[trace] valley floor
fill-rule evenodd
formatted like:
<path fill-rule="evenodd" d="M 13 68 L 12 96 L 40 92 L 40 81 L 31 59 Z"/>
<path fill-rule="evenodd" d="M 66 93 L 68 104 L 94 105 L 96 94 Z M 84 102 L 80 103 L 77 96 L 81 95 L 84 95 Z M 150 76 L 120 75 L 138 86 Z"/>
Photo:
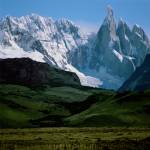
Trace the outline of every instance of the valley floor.
<path fill-rule="evenodd" d="M 150 144 L 150 129 L 148 128 L 37 128 L 35 129 L 0 129 L 0 150 L 99 150 L 103 149 L 106 150 L 123 150 L 127 149 L 135 150 L 133 149 L 140 150 L 149 150 Z"/>

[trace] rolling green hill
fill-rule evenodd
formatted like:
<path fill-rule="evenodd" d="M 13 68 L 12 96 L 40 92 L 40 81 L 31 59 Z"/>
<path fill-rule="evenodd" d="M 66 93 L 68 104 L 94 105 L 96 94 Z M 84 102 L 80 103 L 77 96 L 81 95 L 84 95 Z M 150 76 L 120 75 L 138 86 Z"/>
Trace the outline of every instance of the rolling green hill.
<path fill-rule="evenodd" d="M 80 88 L 66 87 L 68 86 L 60 87 L 48 87 L 41 89 L 32 89 L 28 87 L 18 85 L 2 84 L 0 86 L 0 128 L 11 127 L 17 128 L 24 127 L 34 127 L 65 126 L 71 126 L 82 127 L 86 126 L 91 127 L 106 127 L 127 126 L 136 127 L 140 126 L 145 127 L 149 127 L 150 125 L 149 114 L 150 116 L 150 91 L 147 91 L 139 93 L 130 92 L 119 94 L 112 91 L 108 91 L 100 89 L 96 89 L 84 87 Z"/>
<path fill-rule="evenodd" d="M 150 119 L 149 121 L 150 113 L 150 91 L 147 91 L 139 93 L 133 92 L 129 92 L 120 94 L 120 93 L 113 94 L 113 95 L 106 99 L 101 98 L 101 94 L 93 95 L 97 97 L 98 102 L 93 105 L 88 109 L 78 114 L 72 116 L 66 119 L 65 120 L 66 124 L 70 126 L 87 126 L 94 127 L 103 126 L 107 127 L 118 126 L 127 126 L 125 127 L 131 126 L 133 127 L 138 126 L 149 127 L 150 125 Z"/>
<path fill-rule="evenodd" d="M 80 106 L 79 105 L 82 107 L 85 104 L 83 103 L 89 95 L 91 95 L 100 91 L 99 89 L 86 88 L 76 88 L 64 86 L 65 87 L 50 87 L 39 89 L 32 89 L 28 87 L 17 85 L 5 84 L 1 84 L 0 87 L 0 127 L 27 127 L 48 126 L 63 126 L 63 124 L 62 119 L 71 115 L 75 112 L 79 112 L 80 110 L 75 110 L 79 108 L 74 105 Z M 46 119 L 37 122 L 37 123 L 33 121 L 35 120 L 41 119 L 44 118 Z M 87 108 L 82 108 L 81 107 L 81 111 Z M 74 108 L 74 110 L 71 109 Z"/>

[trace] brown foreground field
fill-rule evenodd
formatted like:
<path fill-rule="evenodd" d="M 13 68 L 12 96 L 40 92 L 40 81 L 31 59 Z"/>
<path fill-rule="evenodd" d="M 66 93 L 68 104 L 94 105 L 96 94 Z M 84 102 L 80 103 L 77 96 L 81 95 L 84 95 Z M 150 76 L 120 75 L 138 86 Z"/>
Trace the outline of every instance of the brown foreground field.
<path fill-rule="evenodd" d="M 150 148 L 150 129 L 148 128 L 94 128 L 39 128 L 35 129 L 0 129 L 0 150 L 149 150 Z"/>

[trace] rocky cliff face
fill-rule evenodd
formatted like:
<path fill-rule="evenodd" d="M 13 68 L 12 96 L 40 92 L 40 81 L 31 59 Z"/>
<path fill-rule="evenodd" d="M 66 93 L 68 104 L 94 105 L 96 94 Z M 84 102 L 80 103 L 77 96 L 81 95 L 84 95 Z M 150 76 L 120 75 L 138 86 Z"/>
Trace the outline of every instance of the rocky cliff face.
<path fill-rule="evenodd" d="M 119 90 L 119 92 L 130 91 L 143 91 L 149 89 L 150 89 L 150 64 L 149 66 L 150 62 L 150 55 L 147 55 L 144 62 L 141 66 L 136 69 L 136 70 L 131 76 L 122 86 Z"/>
<path fill-rule="evenodd" d="M 101 87 L 111 89 L 118 89 L 127 78 L 133 73 L 135 69 L 142 64 L 146 55 L 150 50 L 150 45 L 149 40 L 145 33 L 143 29 L 137 25 L 134 25 L 133 29 L 130 29 L 128 25 L 121 19 L 118 24 L 116 22 L 114 18 L 114 14 L 112 8 L 109 6 L 107 9 L 107 15 L 97 34 L 89 35 L 83 34 L 79 27 L 70 21 L 64 19 L 57 21 L 51 20 L 53 19 L 47 17 L 43 17 L 33 14 L 29 16 L 24 16 L 19 18 L 15 17 L 6 17 L 0 20 L 0 58 L 5 58 L 28 57 L 34 60 L 42 62 L 46 62 L 51 65 L 64 70 L 74 72 L 77 74 L 80 79 L 82 85 L 85 85 L 97 87 Z"/>
<path fill-rule="evenodd" d="M 15 84 L 30 86 L 31 87 L 44 86 L 48 85 L 49 86 L 80 86 L 80 81 L 76 74 L 74 73 L 68 72 L 58 69 L 49 66 L 48 64 L 34 61 L 28 58 L 13 58 L 11 59 L 0 59 L 0 83 Z"/>
<path fill-rule="evenodd" d="M 134 71 L 141 63 L 143 63 L 146 54 L 150 52 L 150 44 L 148 38 L 142 28 L 137 25 L 134 26 L 132 30 L 131 30 L 125 22 L 121 19 L 118 24 L 118 26 L 116 25 L 114 17 L 112 8 L 109 6 L 107 12 L 108 13 L 97 35 L 97 37 L 95 47 L 92 54 L 91 60 L 89 65 L 91 69 L 95 71 L 104 83 L 105 86 L 109 88 L 110 87 L 114 88 L 112 87 L 118 88 Z M 115 83 L 117 81 L 118 85 Z"/>

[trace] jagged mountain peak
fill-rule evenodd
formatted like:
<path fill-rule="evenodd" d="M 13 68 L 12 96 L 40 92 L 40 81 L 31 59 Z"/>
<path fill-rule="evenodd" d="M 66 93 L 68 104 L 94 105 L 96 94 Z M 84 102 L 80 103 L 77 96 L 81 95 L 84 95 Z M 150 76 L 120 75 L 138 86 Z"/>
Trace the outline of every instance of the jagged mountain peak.
<path fill-rule="evenodd" d="M 102 25 L 106 25 L 112 23 L 110 22 L 115 22 L 114 17 L 114 13 L 112 7 L 109 5 L 108 4 L 107 8 L 106 12 L 107 10 L 107 14 Z"/>
<path fill-rule="evenodd" d="M 141 35 L 145 32 L 144 31 L 139 25 L 135 24 L 132 29 L 133 34 L 134 33 L 137 33 Z"/>
<path fill-rule="evenodd" d="M 149 39 L 142 27 L 136 24 L 135 24 L 132 29 L 132 32 L 138 36 L 141 40 L 145 40 L 148 44 L 149 43 Z"/>
<path fill-rule="evenodd" d="M 118 40 L 116 34 L 116 22 L 115 22 L 113 10 L 111 6 L 107 6 L 107 16 L 105 18 L 100 30 L 105 30 L 105 28 L 108 32 L 109 37 L 110 35 L 110 40 L 113 41 L 117 41 Z"/>
<path fill-rule="evenodd" d="M 139 24 L 136 24 L 132 27 L 135 28 L 141 29 L 141 26 Z"/>
<path fill-rule="evenodd" d="M 4 28 L 10 29 L 13 30 L 20 29 L 18 30 L 23 29 L 32 33 L 33 31 L 33 34 L 37 34 L 38 31 L 49 32 L 56 32 L 60 29 L 64 30 L 66 31 L 71 30 L 75 32 L 78 32 L 80 30 L 78 26 L 75 25 L 72 21 L 65 19 L 58 20 L 54 21 L 52 18 L 48 17 L 43 17 L 39 15 L 35 14 L 30 14 L 32 15 L 28 15 L 20 17 L 11 17 L 13 16 L 4 17 L 0 22 L 0 30 L 4 30 Z M 81 30 L 80 33 L 78 34 L 81 34 Z M 35 32 L 36 31 L 37 31 L 36 33 Z"/>
<path fill-rule="evenodd" d="M 42 19 L 46 18 L 44 19 L 49 19 L 53 21 L 55 21 L 50 17 L 42 16 L 38 14 L 34 13 L 30 13 L 32 14 L 28 14 L 24 16 L 18 16 L 20 17 L 12 16 L 8 15 L 1 18 L 0 21 L 2 21 L 3 19 L 3 21 L 7 19 L 13 20 L 17 19 L 15 20 L 21 20 L 25 18 L 29 18 L 32 19 L 30 18 L 35 19 L 39 19 L 44 18 Z"/>
<path fill-rule="evenodd" d="M 107 9 L 107 16 L 108 18 L 112 18 L 114 13 L 113 14 L 113 9 L 110 4 L 109 6 L 108 4 Z"/>
<path fill-rule="evenodd" d="M 125 20 L 122 19 L 124 18 L 120 18 L 118 22 L 118 27 L 121 26 L 125 26 L 123 25 L 128 26 Z"/>
<path fill-rule="evenodd" d="M 143 29 L 137 26 L 133 27 L 132 31 L 127 23 L 122 19 L 118 22 L 118 26 L 116 28 L 116 23 L 113 10 L 111 6 L 108 6 L 107 11 L 107 15 L 104 20 L 104 21 L 97 35 L 97 37 L 95 47 L 93 50 L 92 56 L 90 64 L 90 68 L 94 69 L 103 81 L 104 85 L 112 88 L 112 84 L 114 88 L 118 87 L 117 88 L 134 72 L 135 68 L 139 66 L 143 62 L 145 57 L 148 52 L 148 47 L 150 48 L 149 44 L 148 39 Z M 117 86 L 115 82 L 119 83 Z M 137 37 L 139 36 L 143 37 L 141 38 Z"/>
<path fill-rule="evenodd" d="M 63 24 L 75 26 L 77 27 L 74 22 L 70 20 L 65 18 L 62 18 L 56 21 L 56 22 L 60 24 Z"/>
<path fill-rule="evenodd" d="M 58 19 L 55 23 L 59 31 L 61 31 L 75 35 L 76 37 L 80 37 L 81 33 L 82 35 L 80 28 L 71 21 L 67 19 L 63 19 L 65 18 L 59 20 Z"/>

